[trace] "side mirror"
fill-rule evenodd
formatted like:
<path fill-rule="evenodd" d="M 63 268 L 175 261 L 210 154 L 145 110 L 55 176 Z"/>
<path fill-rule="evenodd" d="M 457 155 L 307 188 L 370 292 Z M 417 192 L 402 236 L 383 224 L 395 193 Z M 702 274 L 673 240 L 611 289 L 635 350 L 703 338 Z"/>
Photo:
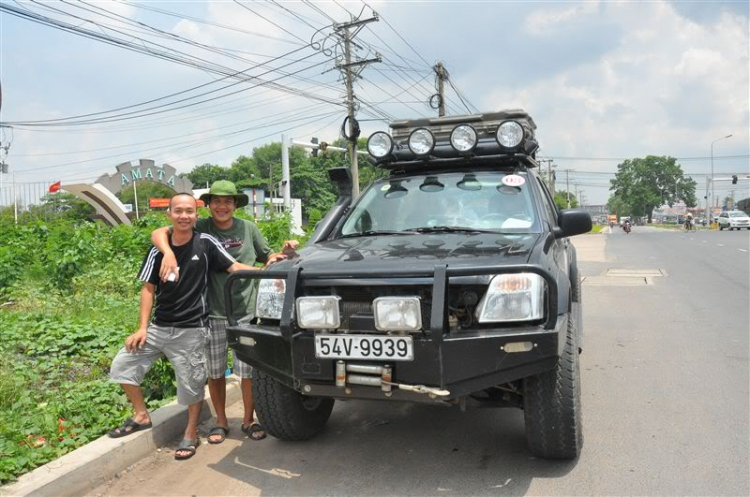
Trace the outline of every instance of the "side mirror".
<path fill-rule="evenodd" d="M 559 226 L 555 230 L 555 238 L 562 238 L 590 232 L 592 228 L 592 223 L 590 214 L 586 211 L 582 209 L 566 209 L 560 211 L 558 216 Z"/>

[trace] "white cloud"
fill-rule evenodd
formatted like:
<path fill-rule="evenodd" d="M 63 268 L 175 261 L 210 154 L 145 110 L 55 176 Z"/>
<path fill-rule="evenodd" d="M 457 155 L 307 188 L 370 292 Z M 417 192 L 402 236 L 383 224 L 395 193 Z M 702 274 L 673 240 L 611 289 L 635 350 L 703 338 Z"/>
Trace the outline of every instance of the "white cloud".
<path fill-rule="evenodd" d="M 597 13 L 599 10 L 599 1 L 590 1 L 579 5 L 560 10 L 551 10 L 547 7 L 533 11 L 524 19 L 524 27 L 527 32 L 533 35 L 549 35 L 549 30 L 565 25 L 571 22 L 579 20 L 583 17 Z"/>

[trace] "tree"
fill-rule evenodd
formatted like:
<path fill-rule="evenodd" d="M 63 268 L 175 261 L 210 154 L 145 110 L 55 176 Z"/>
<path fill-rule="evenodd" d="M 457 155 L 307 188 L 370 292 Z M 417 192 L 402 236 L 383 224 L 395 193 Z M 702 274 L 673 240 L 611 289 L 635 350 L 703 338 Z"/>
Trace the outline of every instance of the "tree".
<path fill-rule="evenodd" d="M 610 190 L 614 192 L 616 197 L 628 205 L 633 216 L 648 216 L 648 222 L 651 222 L 652 210 L 664 204 L 671 206 L 678 201 L 682 201 L 689 207 L 694 207 L 697 202 L 695 195 L 696 182 L 685 176 L 680 165 L 676 163 L 676 158 L 664 156 L 648 156 L 644 158 L 629 159 L 619 164 L 615 179 L 610 181 L 611 185 Z"/>
<path fill-rule="evenodd" d="M 619 216 L 632 216 L 631 208 L 622 198 L 615 195 L 611 195 L 608 200 L 607 206 L 609 213 L 618 215 Z"/>
<path fill-rule="evenodd" d="M 578 201 L 573 193 L 567 194 L 569 193 L 564 190 L 560 191 L 556 191 L 554 197 L 554 201 L 558 209 L 564 209 L 568 208 L 567 201 L 568 203 L 568 194 L 570 199 L 570 208 L 578 207 Z"/>
<path fill-rule="evenodd" d="M 188 173 L 180 176 L 187 177 L 193 184 L 196 189 L 205 188 L 215 181 L 229 179 L 230 173 L 229 169 L 216 165 L 207 163 L 196 167 Z"/>
<path fill-rule="evenodd" d="M 256 188 L 260 187 L 263 188 L 268 186 L 268 182 L 262 177 L 253 157 L 241 155 L 232 163 L 229 173 L 229 179 L 235 183 L 238 188 Z"/>
<path fill-rule="evenodd" d="M 55 193 L 48 193 L 42 197 L 40 204 L 29 206 L 29 212 L 33 218 L 38 218 L 51 219 L 60 218 L 80 220 L 86 219 L 95 214 L 95 210 L 88 202 L 78 199 L 74 194 L 66 192 L 59 192 Z"/>
<path fill-rule="evenodd" d="M 170 198 L 178 192 L 161 183 L 149 181 L 137 181 L 138 207 L 139 212 L 144 212 L 149 210 L 149 198 Z M 122 203 L 127 204 L 132 204 L 135 211 L 135 198 L 133 185 L 132 185 L 120 191 L 119 196 Z"/>

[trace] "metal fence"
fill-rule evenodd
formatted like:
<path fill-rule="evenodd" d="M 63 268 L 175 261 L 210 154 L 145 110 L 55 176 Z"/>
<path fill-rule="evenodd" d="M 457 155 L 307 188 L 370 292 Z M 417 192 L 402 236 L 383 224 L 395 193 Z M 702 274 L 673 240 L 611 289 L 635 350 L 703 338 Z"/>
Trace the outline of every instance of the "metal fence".
<path fill-rule="evenodd" d="M 15 211 L 17 209 L 19 215 L 25 212 L 29 212 L 33 206 L 41 205 L 44 197 L 48 192 L 52 181 L 22 182 L 15 182 L 9 181 L 7 175 L 0 174 L 2 181 L 0 185 L 0 210 L 6 211 L 9 208 Z"/>

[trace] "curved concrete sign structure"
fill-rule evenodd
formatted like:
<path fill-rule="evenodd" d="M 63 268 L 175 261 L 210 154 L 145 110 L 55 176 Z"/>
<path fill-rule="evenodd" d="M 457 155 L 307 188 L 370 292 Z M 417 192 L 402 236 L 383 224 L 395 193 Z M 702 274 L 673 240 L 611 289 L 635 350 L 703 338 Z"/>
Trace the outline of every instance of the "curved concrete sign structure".
<path fill-rule="evenodd" d="M 126 224 L 131 224 L 127 216 L 125 207 L 116 196 L 122 189 L 130 186 L 135 182 L 151 181 L 164 184 L 177 192 L 192 192 L 192 181 L 178 176 L 175 168 L 166 164 L 157 167 L 152 159 L 140 159 L 137 164 L 126 162 L 116 166 L 117 173 L 101 175 L 93 184 L 82 183 L 62 186 L 61 188 L 75 195 L 80 199 L 84 200 L 94 207 L 97 213 L 103 217 L 109 225 Z"/>
<path fill-rule="evenodd" d="M 137 181 L 146 180 L 161 183 L 173 189 L 177 192 L 191 192 L 193 184 L 190 180 L 178 176 L 175 168 L 166 164 L 160 166 L 156 166 L 153 160 L 145 159 L 140 159 L 138 164 L 134 165 L 130 162 L 126 162 L 116 166 L 117 172 L 109 175 L 106 174 L 99 177 L 95 182 L 104 186 L 113 193 L 119 193 L 122 189 L 132 185 L 133 181 Z"/>
<path fill-rule="evenodd" d="M 124 206 L 117 197 L 103 186 L 97 183 L 91 184 L 80 183 L 76 184 L 68 184 L 61 186 L 64 190 L 74 194 L 78 198 L 86 201 L 96 209 L 97 214 L 101 215 L 109 225 L 127 224 L 130 225 L 131 223 L 126 214 Z"/>

